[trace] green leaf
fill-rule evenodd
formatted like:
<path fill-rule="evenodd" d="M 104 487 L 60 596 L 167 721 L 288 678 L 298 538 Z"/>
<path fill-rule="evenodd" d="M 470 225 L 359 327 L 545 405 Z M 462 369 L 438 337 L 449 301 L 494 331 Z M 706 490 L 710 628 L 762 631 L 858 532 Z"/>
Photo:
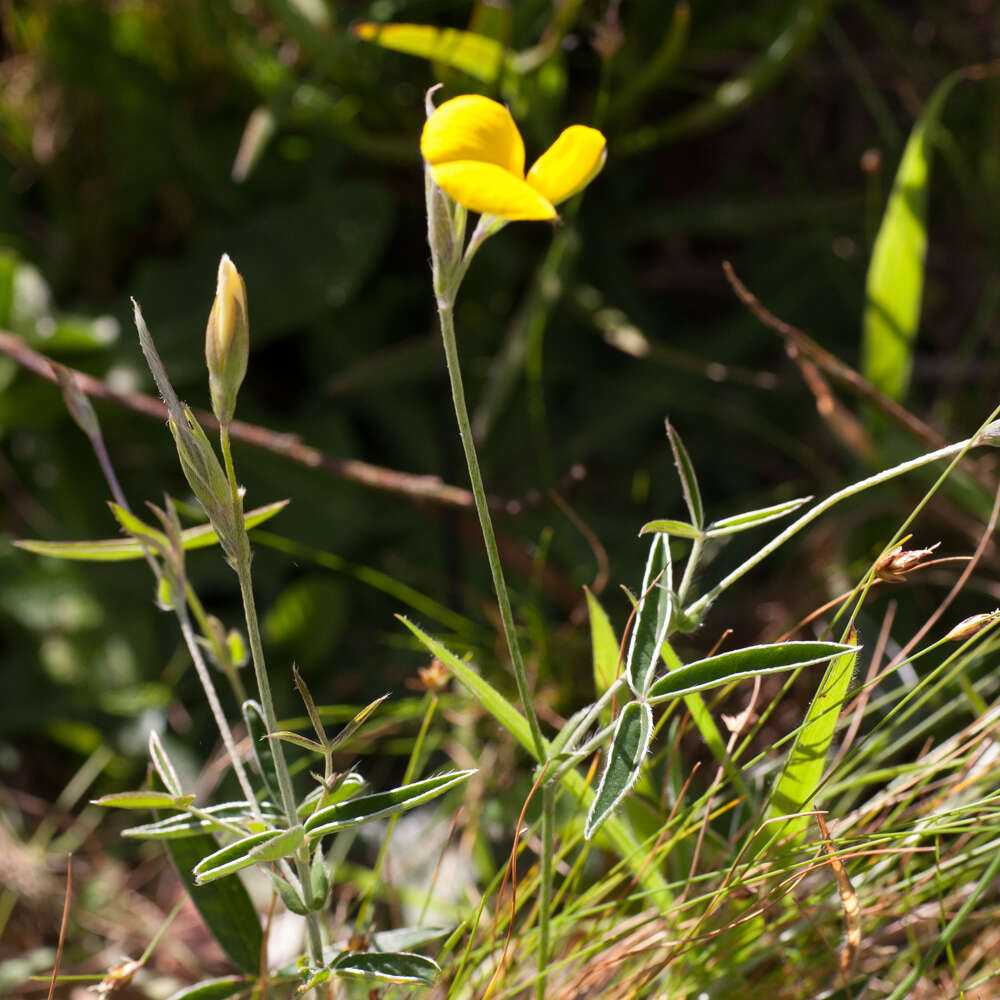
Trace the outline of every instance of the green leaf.
<path fill-rule="evenodd" d="M 372 950 L 382 952 L 409 952 L 415 948 L 422 947 L 451 933 L 452 928 L 438 927 L 424 927 L 405 927 L 377 932 L 372 936 Z"/>
<path fill-rule="evenodd" d="M 161 808 L 182 809 L 194 801 L 194 796 L 176 796 L 167 792 L 147 791 L 128 791 L 106 795 L 97 800 L 93 800 L 93 804 L 108 807 L 127 809 L 157 809 Z"/>
<path fill-rule="evenodd" d="M 192 870 L 198 860 L 218 849 L 217 841 L 209 834 L 204 833 L 191 838 L 167 841 L 165 845 L 179 876 L 209 929 L 225 952 L 241 970 L 255 976 L 259 973 L 263 938 L 260 922 L 246 889 L 238 877 L 226 878 L 201 887 L 195 883 Z"/>
<path fill-rule="evenodd" d="M 226 876 L 254 864 L 274 862 L 293 854 L 305 837 L 305 829 L 299 825 L 290 829 L 277 831 L 271 830 L 244 837 L 204 858 L 194 867 L 193 872 L 198 884 L 204 884 Z"/>
<path fill-rule="evenodd" d="M 30 540 L 17 540 L 12 543 L 21 549 L 49 557 L 83 561 L 110 562 L 131 560 L 144 557 L 142 547 L 133 539 L 120 538 L 89 542 Z M 210 524 L 204 524 L 182 531 L 184 550 L 198 549 L 216 544 L 218 539 Z M 256 508 L 245 515 L 245 521 L 248 529 L 265 522 L 282 510 L 291 501 L 285 500 Z"/>
<path fill-rule="evenodd" d="M 503 65 L 505 54 L 504 46 L 494 39 L 470 32 L 456 29 L 404 23 L 382 24 L 363 22 L 352 27 L 356 36 L 384 48 L 446 64 L 486 83 L 495 81 Z"/>
<path fill-rule="evenodd" d="M 270 797 L 275 801 L 280 801 L 279 785 L 272 746 L 267 738 L 267 726 L 262 709 L 258 703 L 252 700 L 246 700 L 242 707 L 242 712 L 250 737 L 258 773 Z"/>
<path fill-rule="evenodd" d="M 899 400 L 905 396 L 911 375 L 913 348 L 919 327 L 927 240 L 926 223 L 929 181 L 932 158 L 932 139 L 948 96 L 964 74 L 958 70 L 944 79 L 935 90 L 912 130 L 901 159 L 874 245 L 867 275 L 862 347 L 862 374 L 886 396 Z"/>
<path fill-rule="evenodd" d="M 595 690 L 598 697 L 605 693 L 617 677 L 619 664 L 619 643 L 609 620 L 597 599 L 586 586 L 585 591 L 589 614 L 593 672 Z"/>
<path fill-rule="evenodd" d="M 122 835 L 138 839 L 178 839 L 194 836 L 206 831 L 223 832 L 229 830 L 229 825 L 235 824 L 252 827 L 256 820 L 252 820 L 252 810 L 244 800 L 207 807 L 201 811 L 206 816 L 194 816 L 186 813 L 169 816 L 156 822 L 123 830 Z M 274 824 L 281 822 L 285 817 L 269 804 L 261 803 L 261 809 L 264 821 Z"/>
<path fill-rule="evenodd" d="M 266 869 L 267 874 L 286 908 L 290 911 L 300 916 L 306 916 L 310 911 L 309 907 L 301 897 L 296 889 L 280 875 L 270 869 Z"/>
<path fill-rule="evenodd" d="M 314 852 L 310 867 L 309 890 L 309 906 L 311 910 L 319 910 L 324 906 L 329 895 L 330 889 L 330 880 L 322 847 L 318 845 Z"/>
<path fill-rule="evenodd" d="M 693 662 L 669 673 L 656 682 L 649 691 L 650 704 L 656 704 L 690 692 L 714 687 L 747 677 L 790 670 L 824 661 L 847 652 L 855 653 L 856 647 L 839 643 L 812 641 L 802 641 L 748 647 Z"/>
<path fill-rule="evenodd" d="M 253 982 L 242 976 L 228 976 L 203 981 L 183 988 L 170 996 L 167 1000 L 225 1000 L 242 992 L 247 991 L 253 986 Z"/>
<path fill-rule="evenodd" d="M 405 617 L 397 615 L 398 619 L 415 635 L 428 651 L 438 658 L 508 733 L 533 757 L 536 751 L 527 720 L 508 700 L 464 661 Z M 665 880 L 656 867 L 648 864 L 632 831 L 618 818 L 610 816 L 603 825 L 599 834 L 634 873 L 641 888 L 649 895 L 651 902 L 664 908 L 670 905 L 672 897 Z M 576 770 L 571 769 L 562 774 L 561 783 L 568 794 L 588 808 L 595 792 Z M 545 751 L 550 751 L 549 743 L 545 740 Z"/>
<path fill-rule="evenodd" d="M 672 569 L 668 537 L 663 534 L 655 534 L 651 543 L 640 596 L 635 613 L 635 619 L 627 653 L 625 670 L 629 683 L 636 695 L 641 697 L 647 692 L 660 657 L 660 651 L 669 627 L 672 609 Z"/>
<path fill-rule="evenodd" d="M 267 735 L 267 740 L 280 740 L 282 741 L 317 754 L 323 754 L 324 750 L 323 746 L 314 740 L 291 731 L 281 731 Z"/>
<path fill-rule="evenodd" d="M 771 506 L 736 515 L 711 523 L 705 533 L 706 537 L 717 537 L 737 533 L 785 516 L 813 499 L 811 495 Z"/>
<path fill-rule="evenodd" d="M 638 777 L 647 753 L 652 732 L 652 713 L 648 704 L 634 701 L 627 704 L 622 711 L 608 751 L 605 769 L 586 820 L 584 837 L 588 840 L 634 784 Z"/>
<path fill-rule="evenodd" d="M 439 774 L 438 775 L 388 791 L 357 797 L 336 805 L 330 806 L 316 812 L 306 821 L 305 829 L 312 840 L 343 829 L 365 823 L 373 819 L 402 812 L 441 794 L 475 773 L 475 769 Z"/>
<path fill-rule="evenodd" d="M 441 970 L 436 962 L 424 956 L 406 952 L 345 952 L 333 962 L 331 967 L 338 975 L 370 978 L 393 983 L 418 983 L 431 986 Z"/>
<path fill-rule="evenodd" d="M 653 533 L 658 533 L 694 539 L 699 537 L 703 534 L 695 527 L 689 523 L 670 519 L 657 519 L 643 525 L 639 532 L 640 536 Z"/>
<path fill-rule="evenodd" d="M 329 742 L 329 749 L 334 749 L 351 738 L 373 713 L 390 695 L 388 693 L 374 700 L 355 715 Z"/>
<path fill-rule="evenodd" d="M 321 786 L 316 788 L 301 801 L 297 808 L 297 815 L 303 819 L 317 810 L 353 797 L 365 787 L 366 781 L 359 773 L 352 771 L 342 774 L 333 789 L 327 789 Z"/>
<path fill-rule="evenodd" d="M 680 436 L 668 419 L 665 426 L 680 480 L 685 501 L 688 508 L 692 523 L 699 532 L 704 529 L 704 511 L 699 487 L 692 463 Z"/>
<path fill-rule="evenodd" d="M 151 758 L 155 769 L 168 793 L 176 798 L 182 797 L 183 791 L 178 775 L 163 746 L 158 735 L 155 730 L 150 730 L 148 745 Z"/>
<path fill-rule="evenodd" d="M 775 786 L 768 812 L 769 817 L 784 816 L 812 808 L 825 767 L 826 759 L 854 671 L 857 653 L 856 648 L 850 648 L 830 662 L 801 726 Z M 795 816 L 781 824 L 773 824 L 766 828 L 768 838 L 801 840 L 808 826 L 808 816 Z M 857 640 L 852 631 L 851 640 Z"/>

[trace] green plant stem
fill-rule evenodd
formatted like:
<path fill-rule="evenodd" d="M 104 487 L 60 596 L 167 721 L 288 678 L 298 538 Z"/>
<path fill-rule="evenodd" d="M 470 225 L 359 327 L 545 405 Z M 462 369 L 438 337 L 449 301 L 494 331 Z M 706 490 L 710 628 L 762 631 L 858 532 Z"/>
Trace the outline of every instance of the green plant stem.
<path fill-rule="evenodd" d="M 358 927 L 364 928 L 370 911 L 375 886 L 379 884 L 380 874 L 385 862 L 392 837 L 400 816 L 397 812 L 389 819 L 372 873 L 372 889 L 365 898 L 358 912 L 356 923 Z M 417 769 L 429 727 L 437 708 L 439 700 L 437 694 L 429 691 L 426 706 L 418 733 L 414 742 L 403 777 L 402 784 L 406 785 L 412 781 Z"/>
<path fill-rule="evenodd" d="M 719 595 L 776 550 L 799 531 L 841 501 L 859 494 L 868 489 L 938 460 L 958 455 L 976 444 L 977 439 L 973 437 L 923 455 L 878 473 L 851 485 L 833 494 L 813 507 L 745 561 L 705 594 L 684 609 L 683 614 L 696 620 Z"/>
<path fill-rule="evenodd" d="M 175 609 L 183 637 L 193 661 L 211 710 L 215 719 L 231 762 L 244 795 L 256 818 L 260 820 L 260 812 L 256 797 L 238 753 L 232 733 L 220 703 L 188 616 L 186 604 L 178 602 Z"/>
<path fill-rule="evenodd" d="M 550 952 L 550 913 L 553 883 L 553 856 L 555 848 L 555 803 L 557 788 L 556 782 L 547 780 L 543 776 L 542 793 L 542 817 L 540 834 L 541 840 L 539 920 L 538 961 L 538 977 L 536 981 L 536 1000 L 545 1000 L 547 969 Z"/>
<path fill-rule="evenodd" d="M 228 423 L 220 425 L 220 442 L 233 505 L 235 529 L 237 533 L 237 556 L 234 568 L 238 577 L 252 659 L 262 708 L 268 734 L 279 732 L 266 665 L 252 585 L 250 566 L 250 546 L 243 516 L 242 504 L 232 459 Z M 290 828 L 299 823 L 292 783 L 281 740 L 271 739 L 271 746 L 283 809 Z M 306 916 L 311 960 L 322 965 L 322 937 L 318 914 L 311 912 Z M 306 887 L 309 883 L 308 846 L 304 844 L 295 858 L 299 881 Z"/>
<path fill-rule="evenodd" d="M 705 539 L 703 534 L 700 534 L 693 539 L 691 549 L 686 562 L 682 579 L 677 594 L 678 604 L 682 605 L 694 576 L 701 554 Z"/>
<path fill-rule="evenodd" d="M 516 683 L 538 759 L 545 760 L 545 746 L 528 687 L 526 672 L 515 627 L 508 590 L 505 581 L 474 442 L 464 392 L 455 333 L 452 302 L 438 299 L 438 311 L 453 401 L 471 484 L 501 617 L 502 624 L 513 667 Z"/>

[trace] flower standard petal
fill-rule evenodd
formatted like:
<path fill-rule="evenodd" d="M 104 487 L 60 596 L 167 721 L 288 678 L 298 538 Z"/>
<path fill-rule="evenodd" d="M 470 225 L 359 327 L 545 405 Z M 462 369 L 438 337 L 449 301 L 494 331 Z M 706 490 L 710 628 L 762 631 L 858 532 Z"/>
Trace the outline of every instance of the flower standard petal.
<path fill-rule="evenodd" d="M 442 103 L 426 121 L 421 138 L 421 151 L 425 160 L 433 166 L 460 161 L 477 161 L 498 166 L 521 179 L 524 175 L 524 146 L 519 132 L 509 112 L 503 105 L 479 95 L 463 95 Z"/>
<path fill-rule="evenodd" d="M 523 180 L 495 164 L 473 161 L 457 161 L 430 167 L 436 184 L 455 202 L 476 213 L 512 220 L 545 220 L 555 218 L 557 214 L 552 204 Z"/>
<path fill-rule="evenodd" d="M 606 157 L 606 139 L 599 130 L 580 125 L 575 125 L 564 130 L 552 145 L 533 165 L 526 178 L 528 184 L 553 204 L 558 204 L 575 194 L 588 184 L 603 167 Z"/>

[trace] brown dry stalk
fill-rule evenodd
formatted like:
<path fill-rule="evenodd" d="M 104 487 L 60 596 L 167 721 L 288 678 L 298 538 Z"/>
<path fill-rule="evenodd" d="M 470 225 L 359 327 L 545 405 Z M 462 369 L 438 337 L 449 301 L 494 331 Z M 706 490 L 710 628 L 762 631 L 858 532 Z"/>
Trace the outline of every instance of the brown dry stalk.
<path fill-rule="evenodd" d="M 862 929 L 860 903 L 843 863 L 832 840 L 829 830 L 822 814 L 817 813 L 816 817 L 823 839 L 823 848 L 836 880 L 844 912 L 845 928 L 845 942 L 839 957 L 839 967 L 845 989 L 849 993 L 849 976 L 860 946 Z"/>

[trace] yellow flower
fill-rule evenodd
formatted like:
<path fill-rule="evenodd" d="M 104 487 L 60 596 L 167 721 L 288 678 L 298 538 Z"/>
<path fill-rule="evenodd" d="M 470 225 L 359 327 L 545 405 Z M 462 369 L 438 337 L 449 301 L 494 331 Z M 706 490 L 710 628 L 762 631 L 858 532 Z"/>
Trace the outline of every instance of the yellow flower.
<path fill-rule="evenodd" d="M 478 95 L 463 95 L 445 102 L 428 117 L 421 138 L 421 153 L 430 167 L 434 181 L 452 200 L 474 212 L 511 220 L 555 219 L 555 206 L 584 188 L 602 168 L 606 157 L 606 139 L 598 130 L 577 124 L 565 130 L 524 176 L 525 153 L 522 138 L 508 110 L 497 102 Z"/>

